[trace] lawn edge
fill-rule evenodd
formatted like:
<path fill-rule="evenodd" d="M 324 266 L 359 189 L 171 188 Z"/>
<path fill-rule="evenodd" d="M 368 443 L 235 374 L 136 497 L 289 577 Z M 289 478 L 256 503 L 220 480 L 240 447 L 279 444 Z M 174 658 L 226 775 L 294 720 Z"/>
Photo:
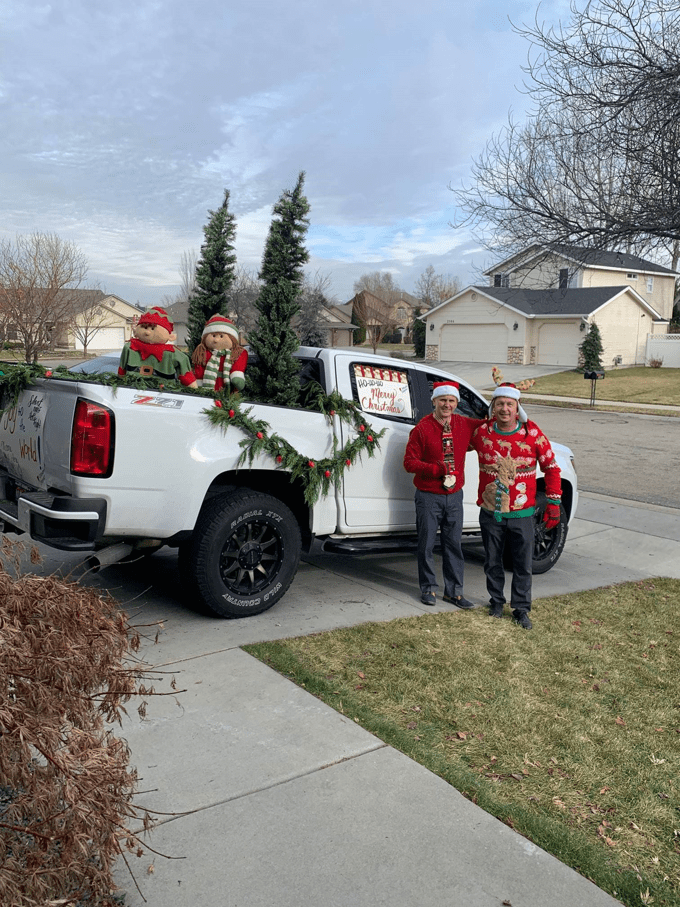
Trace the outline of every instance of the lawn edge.
<path fill-rule="evenodd" d="M 680 907 L 680 899 L 660 884 L 635 871 L 626 869 L 616 864 L 606 868 L 606 855 L 576 828 L 571 828 L 547 815 L 515 804 L 498 803 L 494 798 L 489 784 L 461 764 L 454 763 L 414 740 L 412 735 L 373 711 L 352 689 L 335 680 L 330 683 L 306 667 L 296 654 L 286 648 L 286 639 L 243 645 L 242 649 L 346 717 L 350 718 L 379 739 L 446 781 L 463 796 L 566 865 L 628 907 L 639 907 L 642 891 L 648 890 L 657 907 Z M 342 709 L 336 708 L 340 700 Z"/>

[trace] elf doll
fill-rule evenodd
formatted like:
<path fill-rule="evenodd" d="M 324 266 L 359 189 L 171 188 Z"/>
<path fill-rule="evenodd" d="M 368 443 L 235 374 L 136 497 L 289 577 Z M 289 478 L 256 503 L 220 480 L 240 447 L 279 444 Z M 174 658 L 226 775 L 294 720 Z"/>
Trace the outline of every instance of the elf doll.
<path fill-rule="evenodd" d="M 191 361 L 200 386 L 217 390 L 224 390 L 228 393 L 242 390 L 245 384 L 245 371 L 249 353 L 238 343 L 238 331 L 232 322 L 224 316 L 218 314 L 211 317 L 206 323 L 202 333 L 202 340 L 193 352 Z"/>
<path fill-rule="evenodd" d="M 158 307 L 154 307 L 141 316 L 138 323 L 133 329 L 133 338 L 124 345 L 121 355 L 118 371 L 118 375 L 135 374 L 170 381 L 178 381 L 185 387 L 197 388 L 197 384 L 187 355 L 173 347 L 176 336 L 173 332 L 173 325 L 164 309 Z"/>

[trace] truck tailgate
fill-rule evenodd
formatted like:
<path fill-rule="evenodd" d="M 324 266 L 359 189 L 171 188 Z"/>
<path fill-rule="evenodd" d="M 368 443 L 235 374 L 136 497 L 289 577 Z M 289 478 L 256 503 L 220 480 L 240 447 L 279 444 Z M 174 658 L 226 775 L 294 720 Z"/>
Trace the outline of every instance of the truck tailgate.
<path fill-rule="evenodd" d="M 36 385 L 22 392 L 16 405 L 3 411 L 0 420 L 0 466 L 15 480 L 30 488 L 42 490 L 52 488 L 68 492 L 71 486 L 70 475 L 70 438 L 77 393 L 77 384 L 50 382 L 49 394 L 40 380 Z"/>

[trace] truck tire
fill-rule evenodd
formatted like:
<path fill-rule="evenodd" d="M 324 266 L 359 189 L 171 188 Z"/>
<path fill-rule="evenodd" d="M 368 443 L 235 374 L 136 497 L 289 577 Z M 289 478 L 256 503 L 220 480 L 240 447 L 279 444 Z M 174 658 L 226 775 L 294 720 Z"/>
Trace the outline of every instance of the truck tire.
<path fill-rule="evenodd" d="M 297 571 L 301 549 L 301 538 L 298 524 L 290 509 L 274 497 L 245 489 L 238 489 L 210 500 L 201 511 L 191 539 L 180 547 L 179 558 L 180 571 L 187 591 L 217 616 L 232 618 L 256 615 L 273 606 L 287 591 Z"/>
<path fill-rule="evenodd" d="M 550 570 L 560 558 L 566 542 L 568 529 L 568 523 L 565 510 L 560 503 L 560 522 L 553 530 L 546 530 L 543 520 L 547 500 L 544 492 L 537 492 L 534 519 L 533 575 L 542 574 Z"/>

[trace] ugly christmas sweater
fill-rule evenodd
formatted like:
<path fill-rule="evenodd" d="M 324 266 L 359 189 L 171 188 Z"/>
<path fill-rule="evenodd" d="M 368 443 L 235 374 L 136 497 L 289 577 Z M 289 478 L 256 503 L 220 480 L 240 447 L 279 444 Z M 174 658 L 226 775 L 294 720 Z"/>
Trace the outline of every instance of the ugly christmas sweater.
<path fill-rule="evenodd" d="M 495 421 L 487 420 L 474 430 L 470 445 L 479 455 L 479 488 L 477 504 L 482 508 L 498 516 L 520 517 L 533 515 L 536 501 L 536 465 L 540 463 L 545 479 L 546 495 L 549 501 L 559 504 L 561 499 L 561 474 L 549 441 L 537 425 L 531 421 L 520 423 L 514 431 L 504 432 L 497 429 Z"/>
<path fill-rule="evenodd" d="M 444 457 L 442 441 L 443 427 L 432 414 L 425 417 L 411 430 L 404 457 L 404 467 L 408 473 L 414 473 L 414 486 L 423 491 L 438 494 L 451 494 L 460 490 L 464 484 L 464 470 L 466 453 L 474 428 L 481 424 L 481 420 L 467 418 L 454 413 L 451 418 L 451 429 L 453 437 L 453 473 L 456 478 L 455 487 L 445 488 L 442 482 L 445 472 Z"/>

